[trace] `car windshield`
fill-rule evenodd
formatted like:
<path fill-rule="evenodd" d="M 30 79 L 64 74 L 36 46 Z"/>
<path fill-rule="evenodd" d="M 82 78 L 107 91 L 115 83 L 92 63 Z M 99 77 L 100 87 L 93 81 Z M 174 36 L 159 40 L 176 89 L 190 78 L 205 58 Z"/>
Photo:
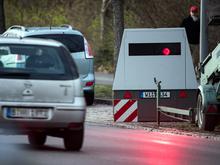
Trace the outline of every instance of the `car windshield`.
<path fill-rule="evenodd" d="M 46 34 L 48 35 L 44 34 L 46 35 L 38 35 L 28 36 L 34 38 L 38 38 L 53 39 L 60 42 L 66 46 L 69 50 L 71 53 L 82 52 L 85 50 L 84 45 L 84 40 L 82 36 L 81 35 L 65 34 Z"/>
<path fill-rule="evenodd" d="M 65 75 L 67 71 L 60 54 L 61 52 L 59 48 L 57 47 L 42 46 L 36 45 L 3 44 L 4 45 L 0 45 L 0 77 L 17 77 L 22 78 L 20 77 L 26 78 L 31 76 L 33 78 L 41 78 L 45 77 L 50 78 L 59 78 L 60 75 Z"/>

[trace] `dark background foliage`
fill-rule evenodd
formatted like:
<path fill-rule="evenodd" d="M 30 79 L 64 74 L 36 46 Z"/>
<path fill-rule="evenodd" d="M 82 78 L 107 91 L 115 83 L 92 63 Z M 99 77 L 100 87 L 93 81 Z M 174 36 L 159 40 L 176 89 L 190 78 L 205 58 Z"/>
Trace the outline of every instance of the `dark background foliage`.
<path fill-rule="evenodd" d="M 103 0 L 31 0 L 5 0 L 4 3 L 6 22 L 6 28 L 12 25 L 37 26 L 57 26 L 63 24 L 69 24 L 80 30 L 87 38 L 92 46 L 95 57 L 95 64 L 96 70 L 113 72 L 113 66 L 114 40 L 112 6 L 110 5 L 106 8 L 105 15 L 104 29 L 103 39 L 100 35 L 101 28 L 100 23 L 101 9 Z M 192 5 L 199 5 L 199 0 L 124 0 L 124 28 L 156 28 L 179 27 L 184 17 L 186 17 L 189 13 L 189 7 Z M 214 41 L 216 37 L 215 33 L 210 35 L 211 36 L 212 48 L 216 45 L 216 41 Z"/>

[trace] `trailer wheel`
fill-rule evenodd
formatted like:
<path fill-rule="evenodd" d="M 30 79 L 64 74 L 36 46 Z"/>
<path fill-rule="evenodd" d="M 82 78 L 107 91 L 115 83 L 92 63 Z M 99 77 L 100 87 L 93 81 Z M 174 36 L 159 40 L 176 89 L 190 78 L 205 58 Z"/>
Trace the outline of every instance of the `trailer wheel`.
<path fill-rule="evenodd" d="M 200 130 L 211 131 L 213 131 L 215 127 L 215 116 L 211 115 L 209 115 L 202 112 L 204 112 L 204 108 L 205 108 L 202 102 L 202 96 L 203 95 L 199 94 L 197 100 L 197 112 L 196 119 L 198 126 Z"/>

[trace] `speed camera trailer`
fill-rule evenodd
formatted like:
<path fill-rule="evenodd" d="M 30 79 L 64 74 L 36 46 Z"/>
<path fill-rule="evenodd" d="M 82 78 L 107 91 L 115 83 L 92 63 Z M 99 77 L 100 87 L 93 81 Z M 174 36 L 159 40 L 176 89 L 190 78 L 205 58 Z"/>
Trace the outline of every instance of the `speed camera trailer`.
<path fill-rule="evenodd" d="M 196 78 L 189 46 L 184 28 L 159 28 L 157 29 L 125 29 L 122 40 L 113 84 L 113 104 L 114 120 L 118 122 L 129 122 L 156 121 L 156 90 L 157 88 L 154 82 L 155 77 L 163 82 L 162 85 L 162 89 L 160 93 L 160 103 L 164 105 L 183 109 L 183 111 L 187 111 L 191 107 L 196 107 L 196 101 L 198 84 Z M 170 119 L 163 116 L 161 121 L 169 121 Z"/>

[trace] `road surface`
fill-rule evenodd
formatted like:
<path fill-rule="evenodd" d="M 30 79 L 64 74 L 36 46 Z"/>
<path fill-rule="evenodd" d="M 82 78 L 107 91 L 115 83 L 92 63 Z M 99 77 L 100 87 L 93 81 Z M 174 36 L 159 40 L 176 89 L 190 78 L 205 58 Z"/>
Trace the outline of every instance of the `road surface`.
<path fill-rule="evenodd" d="M 108 85 L 112 85 L 113 83 L 113 74 L 109 74 L 100 72 L 95 72 L 95 76 L 96 84 Z"/>
<path fill-rule="evenodd" d="M 0 153 L 0 161 L 2 165 L 15 164 L 30 165 L 152 165 L 182 165 L 186 164 L 199 165 L 216 165 L 220 164 L 220 142 L 195 137 L 166 134 L 155 132 L 150 133 L 143 130 L 137 130 L 117 128 L 88 123 L 86 125 L 85 140 L 83 148 L 80 152 L 68 152 L 64 150 L 62 139 L 50 137 L 45 146 L 40 149 L 33 149 L 29 147 L 26 136 L 12 136 L 0 135 L 0 142 L 1 146 Z"/>

